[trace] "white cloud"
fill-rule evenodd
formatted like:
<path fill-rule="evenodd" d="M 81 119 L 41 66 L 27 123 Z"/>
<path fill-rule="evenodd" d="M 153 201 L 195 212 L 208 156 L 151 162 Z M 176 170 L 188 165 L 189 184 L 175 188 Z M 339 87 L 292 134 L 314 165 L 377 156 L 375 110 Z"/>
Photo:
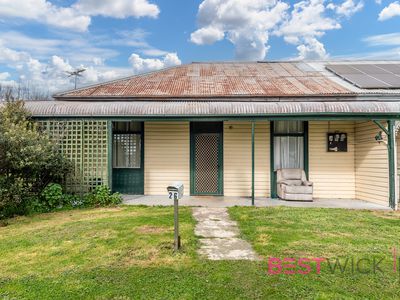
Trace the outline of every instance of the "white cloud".
<path fill-rule="evenodd" d="M 212 44 L 223 39 L 225 35 L 223 31 L 217 28 L 211 27 L 213 26 L 207 26 L 209 27 L 204 27 L 199 29 L 191 34 L 191 41 L 196 44 L 201 45 L 208 44 Z"/>
<path fill-rule="evenodd" d="M 384 60 L 393 59 L 398 60 L 400 57 L 400 33 L 391 33 L 387 34 L 374 35 L 369 36 L 361 40 L 369 47 L 368 52 L 360 53 L 355 53 L 348 57 L 353 58 L 358 56 L 358 59 L 386 59 Z M 374 49 L 370 50 L 373 47 L 378 47 Z"/>
<path fill-rule="evenodd" d="M 181 64 L 181 61 L 176 53 L 170 53 L 166 54 L 163 58 L 141 58 L 138 54 L 134 53 L 130 56 L 129 61 L 132 67 L 134 74 L 138 74 L 146 72 L 153 71 L 168 67 L 179 65 Z"/>
<path fill-rule="evenodd" d="M 396 48 L 373 51 L 359 52 L 342 55 L 332 56 L 333 59 L 346 60 L 399 60 L 400 58 L 400 47 L 394 47 Z"/>
<path fill-rule="evenodd" d="M 86 14 L 82 14 L 72 7 L 59 7 L 45 0 L 0 0 L 0 17 L 13 18 L 22 18 L 57 27 L 65 28 L 81 32 L 86 31 L 91 21 L 90 17 Z"/>
<path fill-rule="evenodd" d="M 303 38 L 310 38 L 323 36 L 327 30 L 339 29 L 342 26 L 334 19 L 324 15 L 325 11 L 324 0 L 307 0 L 296 3 L 290 17 L 282 25 L 276 33 L 283 36 L 286 41 L 290 43 L 297 43 Z"/>
<path fill-rule="evenodd" d="M 7 88 L 11 86 L 16 86 L 16 82 L 13 80 L 7 80 L 10 78 L 10 74 L 7 72 L 3 72 L 5 73 L 0 73 L 0 95 L 1 93 L 3 88 Z M 0 97 L 0 102 L 1 100 L 1 95 Z"/>
<path fill-rule="evenodd" d="M 3 81 L 4 81 L 10 77 L 11 76 L 10 73 L 6 72 L 2 72 L 1 74 L 0 72 L 0 82 Z"/>
<path fill-rule="evenodd" d="M 200 28 L 191 34 L 191 42 L 200 45 L 211 44 L 226 39 L 235 45 L 236 58 L 242 60 L 264 60 L 269 48 L 268 41 L 270 34 L 283 37 L 286 42 L 296 46 L 299 53 L 298 58 L 309 59 L 324 58 L 328 56 L 324 45 L 320 39 L 327 31 L 341 28 L 340 20 L 343 16 L 349 18 L 354 14 L 362 9 L 364 5 L 362 0 L 344 0 L 337 4 L 326 0 L 309 0 L 297 1 L 291 8 L 289 1 L 271 0 L 256 0 L 252 1 L 240 0 L 203 0 L 199 7 L 197 20 Z"/>
<path fill-rule="evenodd" d="M 315 38 L 304 38 L 304 43 L 298 46 L 297 45 L 298 55 L 298 59 L 306 59 L 310 60 L 317 59 L 322 59 L 327 58 L 327 54 L 324 45 Z"/>
<path fill-rule="evenodd" d="M 51 56 L 49 60 L 41 61 L 31 56 L 28 52 L 11 49 L 3 45 L 0 39 L 0 64 L 4 64 L 15 71 L 18 75 L 17 77 L 24 85 L 28 85 L 45 94 L 67 89 L 73 88 L 73 78 L 68 78 L 67 71 L 71 71 L 77 67 L 86 69 L 79 81 L 79 85 L 89 84 L 112 79 L 122 76 L 126 76 L 133 73 L 129 68 L 123 69 L 114 68 L 112 69 L 99 64 L 94 61 L 90 64 L 81 64 L 77 66 L 72 66 L 68 60 L 56 55 Z M 6 78 L 6 74 L 0 73 L 0 83 L 3 85 L 12 85 L 16 83 L 16 80 L 5 80 L 10 78 L 10 73 Z"/>
<path fill-rule="evenodd" d="M 5 74 L 1 74 L 0 85 L 13 85 L 17 84 L 28 85 L 45 94 L 73 88 L 73 78 L 68 78 L 67 71 L 71 71 L 77 68 L 85 68 L 86 70 L 78 80 L 78 86 L 105 81 L 149 70 L 154 70 L 170 66 L 182 64 L 176 53 L 171 53 L 153 47 L 146 42 L 147 32 L 140 30 L 117 33 L 117 38 L 88 34 L 83 37 L 76 33 L 63 34 L 63 38 L 53 39 L 34 38 L 15 31 L 1 32 L 0 37 L 0 67 L 8 67 L 1 72 L 9 71 L 10 76 L 4 80 Z M 130 47 L 145 55 L 144 57 L 134 55 L 130 58 L 129 63 L 126 67 L 112 67 L 107 65 L 107 61 L 119 55 L 116 50 L 102 47 L 106 45 L 103 41 L 109 41 L 112 46 L 133 42 Z"/>
<path fill-rule="evenodd" d="M 12 45 L 13 49 L 23 51 L 28 50 L 36 56 L 40 56 L 44 55 L 48 56 L 49 53 L 53 53 L 57 52 L 60 47 L 65 46 L 66 41 L 59 39 L 49 39 L 35 38 L 28 36 L 16 31 L 9 31 L 0 33 L 0 38 L 4 45 Z"/>
<path fill-rule="evenodd" d="M 0 63 L 7 64 L 11 64 L 26 60 L 29 56 L 29 55 L 23 52 L 16 51 L 12 49 L 8 48 L 4 46 L 1 40 L 0 41 Z"/>
<path fill-rule="evenodd" d="M 149 17 L 156 18 L 160 12 L 158 6 L 154 4 L 150 3 L 146 0 L 116 0 L 110 1 L 88 0 L 79 0 L 74 7 L 78 10 L 82 12 L 93 16 L 98 15 L 109 17 L 119 18 L 136 17 L 136 18 L 143 17 Z"/>
<path fill-rule="evenodd" d="M 389 33 L 391 34 L 386 34 L 376 35 L 370 36 L 363 39 L 363 42 L 367 43 L 370 46 L 400 46 L 400 33 Z"/>
<path fill-rule="evenodd" d="M 150 33 L 140 28 L 137 28 L 131 31 L 117 31 L 112 38 L 104 37 L 100 44 L 110 46 L 110 45 L 122 47 L 132 47 L 136 49 L 134 51 L 146 56 L 155 56 L 153 57 L 162 56 L 167 54 L 170 52 L 156 48 L 149 44 L 146 40 Z"/>
<path fill-rule="evenodd" d="M 400 16 L 400 2 L 398 1 L 396 1 L 389 4 L 389 5 L 382 9 L 382 10 L 379 14 L 378 20 L 380 21 L 384 21 L 397 16 Z"/>
<path fill-rule="evenodd" d="M 295 4 L 290 15 L 275 32 L 275 35 L 282 36 L 286 42 L 297 46 L 299 53 L 299 59 L 325 59 L 328 55 L 323 44 L 318 39 L 324 35 L 326 31 L 331 30 L 340 29 L 341 25 L 337 20 L 327 16 L 325 14 L 327 8 L 324 4 L 325 0 L 305 0 Z"/>
<path fill-rule="evenodd" d="M 280 21 L 289 7 L 289 5 L 281 1 L 271 0 L 256 0 L 252 1 L 240 0 L 205 0 L 199 5 L 198 18 L 199 29 L 191 34 L 191 42 L 198 44 L 211 44 L 224 38 L 226 38 L 235 45 L 235 50 L 236 58 L 240 60 L 261 60 L 265 58 L 268 50 L 268 41 L 269 33 Z"/>
<path fill-rule="evenodd" d="M 359 11 L 364 7 L 364 5 L 363 1 L 354 2 L 353 0 L 346 0 L 340 4 L 328 3 L 327 8 L 334 10 L 338 15 L 342 15 L 349 18 L 350 17 Z"/>
<path fill-rule="evenodd" d="M 75 64 L 86 63 L 93 63 L 98 64 L 102 61 L 113 58 L 119 55 L 119 52 L 113 49 L 100 47 L 103 43 L 98 44 L 97 37 L 90 35 L 83 37 L 78 34 L 73 34 L 66 37 L 68 38 L 51 39 L 37 38 L 25 35 L 19 32 L 13 31 L 7 31 L 5 32 L 0 32 L 0 43 L 5 46 L 10 47 L 15 51 L 24 52 L 29 52 L 30 55 L 40 60 L 45 60 L 54 55 L 63 56 Z M 107 37 L 101 37 L 102 40 L 107 40 Z"/>
<path fill-rule="evenodd" d="M 68 72 L 78 68 L 85 68 L 86 70 L 78 80 L 79 86 L 106 81 L 122 77 L 181 64 L 181 61 L 176 53 L 168 53 L 159 58 L 144 58 L 136 54 L 132 54 L 128 60 L 132 67 L 120 68 L 106 66 L 104 59 L 100 57 L 92 56 L 90 61 L 85 58 L 85 62 L 72 64 L 68 59 L 59 55 L 51 55 L 44 59 L 39 60 L 33 56 L 27 51 L 21 51 L 10 48 L 6 46 L 0 37 L 0 65 L 4 65 L 13 70 L 12 74 L 6 72 L 0 73 L 0 84 L 5 85 L 14 85 L 18 82 L 35 88 L 35 91 L 39 91 L 44 94 L 53 93 L 62 90 L 67 90 L 73 88 L 73 82 L 74 78 L 68 76 Z"/>
<path fill-rule="evenodd" d="M 159 13 L 159 9 L 157 5 L 149 3 L 147 0 L 115 0 L 111 1 L 85 0 L 80 0 L 72 6 L 66 7 L 58 6 L 47 0 L 0 0 L 0 17 L 11 19 L 16 18 L 20 18 L 52 26 L 71 30 L 81 32 L 87 31 L 91 21 L 91 16 L 99 16 L 97 15 L 116 18 L 139 17 L 149 17 L 156 18 Z"/>

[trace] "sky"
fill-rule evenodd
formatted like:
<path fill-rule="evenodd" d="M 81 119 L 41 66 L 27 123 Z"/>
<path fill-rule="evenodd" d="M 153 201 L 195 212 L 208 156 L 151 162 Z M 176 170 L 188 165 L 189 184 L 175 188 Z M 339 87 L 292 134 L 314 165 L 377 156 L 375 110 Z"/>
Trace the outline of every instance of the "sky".
<path fill-rule="evenodd" d="M 201 61 L 232 61 L 342 59 L 400 59 L 400 1 L 386 0 L 312 0 L 294 1 L 260 0 L 45 0 L 0 0 L 0 85 L 27 86 L 50 93 L 74 88 L 73 78 L 68 77 L 68 73 L 78 68 L 86 68 L 78 82 L 78 87 L 182 64 Z"/>

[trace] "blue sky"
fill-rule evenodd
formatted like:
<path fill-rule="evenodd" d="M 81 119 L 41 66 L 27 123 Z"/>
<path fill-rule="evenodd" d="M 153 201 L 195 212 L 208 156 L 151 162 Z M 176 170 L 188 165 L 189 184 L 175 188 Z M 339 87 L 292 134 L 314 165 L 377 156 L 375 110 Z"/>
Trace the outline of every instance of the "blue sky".
<path fill-rule="evenodd" d="M 400 2 L 391 0 L 315 0 L 293 1 L 260 0 L 104 0 L 0 0 L 0 85 L 28 85 L 50 92 L 72 88 L 73 84 L 66 72 L 82 66 L 87 69 L 79 82 L 80 86 L 194 61 L 277 60 L 302 59 L 400 59 Z"/>

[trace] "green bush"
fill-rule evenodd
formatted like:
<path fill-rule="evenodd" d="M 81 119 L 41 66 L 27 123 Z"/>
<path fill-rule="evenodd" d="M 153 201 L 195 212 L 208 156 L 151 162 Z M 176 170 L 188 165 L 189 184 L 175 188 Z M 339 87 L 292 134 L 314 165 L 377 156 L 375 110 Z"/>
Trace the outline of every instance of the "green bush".
<path fill-rule="evenodd" d="M 52 209 L 59 208 L 63 206 L 63 193 L 62 188 L 60 184 L 50 183 L 52 184 L 47 185 L 41 193 L 41 197 L 50 209 Z"/>
<path fill-rule="evenodd" d="M 0 176 L 0 220 L 8 217 L 14 215 L 20 215 L 25 214 L 26 210 L 24 203 L 24 201 L 30 198 L 29 187 L 26 186 L 23 179 L 15 177 L 11 179 L 11 178 L 4 176 Z"/>
<path fill-rule="evenodd" d="M 63 197 L 63 204 L 65 208 L 76 208 L 85 206 L 85 204 L 83 200 L 79 196 L 70 194 L 64 194 Z"/>
<path fill-rule="evenodd" d="M 0 108 L 0 218 L 4 218 L 19 214 L 24 214 L 32 204 L 37 204 L 41 202 L 40 198 L 43 190 L 50 182 L 61 183 L 70 170 L 71 165 L 69 161 L 63 158 L 56 144 L 52 142 L 48 135 L 40 131 L 37 126 L 32 120 L 22 101 L 7 102 Z M 51 206 L 56 204 L 51 203 Z"/>
<path fill-rule="evenodd" d="M 90 206 L 104 206 L 117 205 L 121 203 L 122 202 L 122 198 L 120 194 L 118 193 L 112 193 L 108 186 L 104 185 L 100 185 L 102 186 L 97 186 L 93 191 L 85 196 L 85 203 Z"/>
<path fill-rule="evenodd" d="M 28 211 L 32 213 L 37 212 L 47 212 L 52 211 L 58 209 L 69 209 L 74 208 L 81 207 L 85 206 L 85 202 L 76 195 L 68 194 L 63 193 L 62 185 L 54 183 L 48 184 L 41 193 L 39 197 L 34 197 L 29 200 Z"/>
<path fill-rule="evenodd" d="M 113 194 L 107 186 L 99 186 L 83 198 L 63 193 L 61 184 L 71 169 L 71 163 L 62 156 L 56 143 L 52 141 L 46 133 L 40 131 L 36 123 L 31 118 L 22 101 L 6 102 L 0 109 L 0 219 L 30 212 L 45 212 L 57 209 L 87 206 L 105 206 L 121 204 L 123 198 L 117 193 Z"/>

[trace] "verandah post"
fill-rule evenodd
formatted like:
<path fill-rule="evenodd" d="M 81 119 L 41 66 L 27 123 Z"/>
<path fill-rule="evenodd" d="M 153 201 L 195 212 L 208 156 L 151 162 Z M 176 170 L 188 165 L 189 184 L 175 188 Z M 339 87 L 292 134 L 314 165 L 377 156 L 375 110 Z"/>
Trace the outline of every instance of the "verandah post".
<path fill-rule="evenodd" d="M 252 174 L 252 206 L 256 205 L 255 204 L 255 123 L 256 122 L 252 121 L 252 128 L 251 132 L 252 136 Z"/>
<path fill-rule="evenodd" d="M 388 150 L 389 172 L 389 204 L 392 209 L 396 209 L 397 205 L 397 199 L 396 195 L 398 194 L 396 190 L 396 171 L 397 173 L 396 166 L 396 139 L 395 124 L 395 120 L 388 120 Z"/>

